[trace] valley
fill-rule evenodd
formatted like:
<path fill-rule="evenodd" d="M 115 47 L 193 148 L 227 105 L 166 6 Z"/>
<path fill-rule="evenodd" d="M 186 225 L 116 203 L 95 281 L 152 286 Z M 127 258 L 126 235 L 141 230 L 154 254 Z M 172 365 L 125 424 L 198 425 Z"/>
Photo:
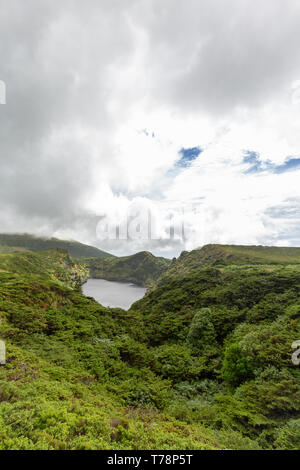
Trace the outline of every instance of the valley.
<path fill-rule="evenodd" d="M 300 435 L 300 369 L 292 363 L 292 343 L 300 338 L 300 268 L 299 249 L 210 245 L 191 252 L 185 252 L 176 260 L 163 260 L 145 252 L 124 258 L 74 257 L 60 246 L 32 252 L 26 239 L 19 247 L 14 240 L 15 252 L 3 252 L 0 256 L 0 337 L 6 344 L 6 364 L 0 368 L 0 450 L 19 449 L 116 449 L 299 449 Z M 101 279 L 134 282 L 148 287 L 146 295 L 126 311 L 120 308 L 107 308 L 81 293 L 81 285 L 96 273 Z"/>

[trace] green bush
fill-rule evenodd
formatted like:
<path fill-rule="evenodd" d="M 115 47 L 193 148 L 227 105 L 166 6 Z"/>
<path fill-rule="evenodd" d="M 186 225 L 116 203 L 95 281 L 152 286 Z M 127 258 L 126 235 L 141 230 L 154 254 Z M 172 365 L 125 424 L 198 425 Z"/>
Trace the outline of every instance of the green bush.
<path fill-rule="evenodd" d="M 291 450 L 300 450 L 300 419 L 287 421 L 287 424 L 280 429 L 275 440 L 274 445 L 276 449 Z"/>
<path fill-rule="evenodd" d="M 251 361 L 247 355 L 243 352 L 238 343 L 233 343 L 228 346 L 225 351 L 225 356 L 222 368 L 222 372 L 224 381 L 233 387 L 236 387 L 247 380 L 254 378 L 254 372 L 253 365 Z"/>
<path fill-rule="evenodd" d="M 171 345 L 166 344 L 153 350 L 154 356 L 154 361 L 153 368 L 155 372 L 165 378 L 168 378 L 176 382 L 192 378 L 200 374 L 200 369 L 197 368 L 197 360 L 191 356 L 191 352 L 187 346 L 175 344 Z"/>
<path fill-rule="evenodd" d="M 213 324 L 211 320 L 211 309 L 204 308 L 197 312 L 194 316 L 189 329 L 187 337 L 188 342 L 198 353 L 202 352 L 206 345 L 210 345 L 215 342 L 216 336 L 215 330 Z"/>

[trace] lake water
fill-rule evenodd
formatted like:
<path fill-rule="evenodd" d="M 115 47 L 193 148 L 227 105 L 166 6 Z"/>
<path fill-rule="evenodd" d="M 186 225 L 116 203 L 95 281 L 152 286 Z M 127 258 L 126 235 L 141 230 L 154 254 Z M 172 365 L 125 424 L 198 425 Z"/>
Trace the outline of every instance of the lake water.
<path fill-rule="evenodd" d="M 128 310 L 134 302 L 142 298 L 145 294 L 146 288 L 135 285 L 136 284 L 121 282 L 109 281 L 101 279 L 90 279 L 81 287 L 84 295 L 92 297 L 102 305 L 106 307 L 116 308 L 117 307 Z"/>

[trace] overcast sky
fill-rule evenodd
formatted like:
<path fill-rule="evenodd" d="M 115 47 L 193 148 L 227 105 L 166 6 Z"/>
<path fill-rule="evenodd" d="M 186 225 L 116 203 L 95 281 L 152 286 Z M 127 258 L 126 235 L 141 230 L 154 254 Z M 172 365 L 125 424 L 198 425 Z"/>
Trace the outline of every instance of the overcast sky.
<path fill-rule="evenodd" d="M 182 249 L 191 249 L 210 243 L 261 244 L 291 246 L 300 245 L 300 0 L 76 0 L 0 0 L 0 78 L 6 85 L 6 104 L 0 104 L 0 208 L 1 232 L 25 232 L 83 241 L 120 255 L 146 249 L 165 256 L 177 256 Z"/>

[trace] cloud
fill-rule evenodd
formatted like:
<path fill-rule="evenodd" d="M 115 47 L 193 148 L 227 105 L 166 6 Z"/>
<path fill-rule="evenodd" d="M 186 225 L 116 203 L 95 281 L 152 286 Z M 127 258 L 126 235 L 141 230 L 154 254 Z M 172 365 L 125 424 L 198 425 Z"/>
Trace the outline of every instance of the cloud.
<path fill-rule="evenodd" d="M 244 174 L 259 173 L 266 171 L 275 173 L 280 174 L 290 171 L 295 171 L 300 169 L 300 158 L 287 158 L 282 164 L 276 165 L 269 161 L 262 161 L 258 153 L 251 151 L 246 151 L 243 160 L 243 162 L 250 165 L 244 173 Z"/>
<path fill-rule="evenodd" d="M 300 36 L 299 1 L 228 0 L 221 5 L 219 0 L 164 0 L 90 0 L 86 2 L 49 0 L 12 0 L 8 3 L 0 0 L 1 61 L 0 78 L 6 85 L 6 104 L 0 106 L 0 201 L 1 231 L 24 231 L 78 239 L 121 254 L 146 249 L 171 256 L 186 247 L 193 248 L 206 242 L 267 243 L 285 240 L 295 243 L 297 222 L 276 224 L 274 210 L 294 197 L 297 208 L 300 149 L 300 103 L 299 98 L 300 63 L 298 51 Z M 96 228 L 104 216 L 112 224 L 121 210 L 120 220 L 138 206 L 140 212 L 153 211 L 158 239 L 104 240 L 97 237 Z M 185 240 L 175 237 L 170 226 L 179 232 L 184 212 Z M 247 156 L 244 149 L 253 149 Z"/>
<path fill-rule="evenodd" d="M 255 108 L 274 98 L 299 73 L 298 52 L 299 28 L 299 15 L 300 7 L 297 1 L 275 1 L 267 0 L 266 2 L 229 0 L 220 4 L 219 0 L 205 1 L 200 4 L 197 0 L 183 1 L 165 1 L 163 8 L 158 0 L 148 3 L 147 15 L 145 12 L 145 3 L 141 3 L 139 10 L 139 23 L 148 33 L 148 49 L 151 54 L 151 67 L 149 71 L 149 80 L 157 95 L 157 100 L 179 108 L 180 112 L 185 111 L 198 113 L 200 109 L 215 114 L 231 114 L 234 107 Z M 145 62 L 150 57 L 146 55 Z"/>

